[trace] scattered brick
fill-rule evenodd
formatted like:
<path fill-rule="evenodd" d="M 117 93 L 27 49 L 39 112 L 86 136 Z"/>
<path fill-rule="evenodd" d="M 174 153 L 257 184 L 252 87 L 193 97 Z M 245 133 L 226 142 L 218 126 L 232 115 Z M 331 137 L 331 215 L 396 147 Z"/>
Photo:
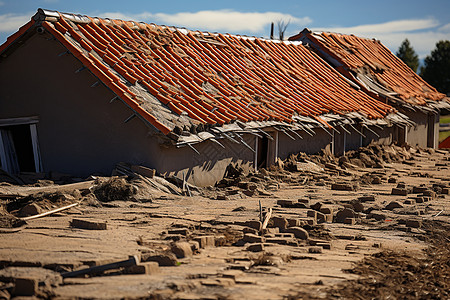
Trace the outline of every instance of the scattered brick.
<path fill-rule="evenodd" d="M 355 218 L 355 213 L 353 209 L 347 208 L 345 208 L 337 212 L 335 220 L 338 223 L 344 223 L 344 221 L 348 218 Z"/>
<path fill-rule="evenodd" d="M 347 218 L 344 220 L 344 224 L 353 225 L 357 224 L 356 223 L 356 219 L 354 218 Z"/>
<path fill-rule="evenodd" d="M 396 195 L 407 196 L 408 194 L 408 190 L 405 188 L 392 188 L 392 192 L 391 193 L 392 195 Z"/>
<path fill-rule="evenodd" d="M 250 244 L 247 246 L 247 250 L 253 252 L 259 252 L 264 251 L 264 244 L 260 243 L 252 243 L 254 244 Z"/>
<path fill-rule="evenodd" d="M 75 228 L 93 230 L 106 230 L 107 228 L 107 223 L 105 222 L 97 222 L 79 219 L 72 219 L 71 223 L 70 221 L 70 226 Z"/>
<path fill-rule="evenodd" d="M 309 247 L 308 250 L 308 252 L 314 254 L 318 254 L 322 253 L 323 249 L 322 247 Z"/>
<path fill-rule="evenodd" d="M 188 242 L 177 242 L 173 244 L 171 248 L 172 252 L 176 255 L 177 258 L 180 258 L 191 257 L 193 254 L 191 246 Z"/>
<path fill-rule="evenodd" d="M 141 262 L 157 262 L 159 266 L 176 266 L 177 264 L 177 260 L 175 254 L 171 253 L 162 254 L 156 255 L 152 253 L 143 253 L 141 256 Z"/>
<path fill-rule="evenodd" d="M 408 227 L 415 228 L 420 228 L 422 226 L 422 222 L 419 220 L 406 220 L 406 224 L 404 224 Z"/>
<path fill-rule="evenodd" d="M 177 229 L 172 229 L 168 230 L 168 233 L 171 234 L 179 234 L 185 236 L 189 235 L 190 234 L 190 230 L 187 228 L 175 228 Z"/>
<path fill-rule="evenodd" d="M 242 240 L 246 243 L 263 243 L 265 239 L 266 238 L 253 234 L 249 233 L 245 233 L 243 238 Z"/>
<path fill-rule="evenodd" d="M 14 296 L 34 296 L 36 293 L 38 289 L 38 280 L 33 278 L 16 278 L 14 281 L 15 285 L 13 290 L 12 293 Z"/>
<path fill-rule="evenodd" d="M 386 207 L 385 205 L 385 209 L 390 210 L 392 210 L 398 208 L 403 208 L 403 205 L 402 205 L 396 201 L 391 201 Z"/>
<path fill-rule="evenodd" d="M 215 246 L 215 237 L 213 236 L 197 236 L 199 237 L 195 237 L 193 240 L 198 242 L 200 246 L 200 248 L 204 248 L 213 247 Z"/>
<path fill-rule="evenodd" d="M 251 221 L 247 221 L 242 225 L 258 230 L 256 231 L 260 231 L 262 227 L 262 222 L 253 220 L 249 220 Z"/>
<path fill-rule="evenodd" d="M 141 263 L 137 265 L 129 267 L 125 269 L 125 273 L 130 274 L 142 274 L 151 275 L 159 273 L 160 271 L 158 262 L 152 261 L 151 262 Z"/>
<path fill-rule="evenodd" d="M 348 191 L 352 191 L 356 190 L 354 186 L 352 184 L 342 183 L 334 183 L 331 185 L 331 189 L 334 190 Z"/>
<path fill-rule="evenodd" d="M 272 217 L 271 219 L 273 222 L 273 226 L 270 227 L 277 227 L 281 229 L 286 229 L 288 226 L 288 222 L 286 218 L 282 217 Z"/>

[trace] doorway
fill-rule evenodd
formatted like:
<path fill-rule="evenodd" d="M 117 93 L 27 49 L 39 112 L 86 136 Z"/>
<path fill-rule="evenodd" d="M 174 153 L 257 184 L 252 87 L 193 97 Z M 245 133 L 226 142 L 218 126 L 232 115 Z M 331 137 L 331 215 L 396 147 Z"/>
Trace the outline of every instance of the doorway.
<path fill-rule="evenodd" d="M 37 118 L 19 118 L 15 119 L 4 119 L 0 120 L 0 168 L 12 174 L 18 174 L 21 172 L 41 172 L 42 170 L 38 143 L 36 126 Z"/>

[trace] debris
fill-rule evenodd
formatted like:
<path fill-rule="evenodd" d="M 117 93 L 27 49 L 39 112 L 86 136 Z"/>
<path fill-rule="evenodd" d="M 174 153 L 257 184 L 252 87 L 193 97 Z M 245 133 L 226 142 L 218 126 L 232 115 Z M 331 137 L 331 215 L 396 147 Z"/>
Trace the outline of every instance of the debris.
<path fill-rule="evenodd" d="M 71 227 L 82 229 L 95 230 L 107 230 L 107 223 L 105 222 L 97 222 L 79 219 L 73 219 L 70 224 Z"/>
<path fill-rule="evenodd" d="M 103 272 L 108 270 L 134 266 L 138 264 L 139 263 L 139 259 L 137 256 L 133 256 L 129 258 L 129 259 L 121 261 L 103 265 L 97 266 L 92 267 L 75 271 L 63 273 L 61 275 L 63 278 L 78 277 L 78 276 L 90 274 L 90 275 L 99 274 L 103 273 Z"/>
<path fill-rule="evenodd" d="M 80 202 L 78 202 L 62 207 L 50 211 L 44 212 L 39 214 L 21 218 L 21 220 L 23 220 L 25 221 L 43 217 L 49 215 L 62 211 L 72 208 L 80 204 Z"/>
<path fill-rule="evenodd" d="M 124 200 L 122 201 L 130 200 L 133 195 L 137 192 L 130 183 L 127 182 L 124 178 L 112 177 L 103 182 L 100 182 L 98 186 L 95 187 L 93 192 L 97 198 L 99 200 L 103 202 L 108 202 L 118 200 Z"/>

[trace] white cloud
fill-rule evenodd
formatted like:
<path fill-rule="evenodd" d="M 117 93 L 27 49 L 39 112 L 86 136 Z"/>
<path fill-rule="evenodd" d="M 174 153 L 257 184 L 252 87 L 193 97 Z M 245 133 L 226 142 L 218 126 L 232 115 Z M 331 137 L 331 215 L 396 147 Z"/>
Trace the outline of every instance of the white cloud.
<path fill-rule="evenodd" d="M 143 21 L 160 24 L 171 25 L 181 27 L 186 27 L 193 30 L 198 29 L 203 30 L 224 32 L 229 31 L 236 33 L 243 32 L 249 32 L 254 33 L 263 32 L 266 26 L 273 22 L 280 20 L 290 21 L 290 25 L 305 26 L 313 21 L 308 17 L 297 18 L 289 14 L 285 14 L 277 12 L 240 12 L 232 10 L 206 10 L 192 13 L 190 12 L 182 12 L 174 14 L 158 13 L 153 14 L 144 12 L 136 15 L 129 15 L 118 12 L 103 13 L 101 16 L 105 17 L 129 20 Z"/>
<path fill-rule="evenodd" d="M 318 28 L 313 28 L 314 31 L 323 31 L 336 32 L 346 34 L 352 34 L 363 37 L 370 38 L 375 38 L 379 40 L 393 52 L 395 53 L 403 40 L 407 38 L 420 58 L 423 58 L 429 54 L 439 40 L 450 40 L 450 24 L 439 27 L 439 22 L 433 18 L 427 18 L 425 19 L 397 20 L 378 24 L 371 24 L 348 27 Z"/>
<path fill-rule="evenodd" d="M 0 32 L 7 33 L 13 33 L 13 32 L 18 30 L 21 26 L 28 22 L 33 14 L 34 13 L 20 14 L 13 14 L 9 13 L 11 14 L 4 14 L 0 15 Z"/>
<path fill-rule="evenodd" d="M 4 6 L 5 4 L 5 2 L 4 1 L 0 1 L 0 6 Z"/>

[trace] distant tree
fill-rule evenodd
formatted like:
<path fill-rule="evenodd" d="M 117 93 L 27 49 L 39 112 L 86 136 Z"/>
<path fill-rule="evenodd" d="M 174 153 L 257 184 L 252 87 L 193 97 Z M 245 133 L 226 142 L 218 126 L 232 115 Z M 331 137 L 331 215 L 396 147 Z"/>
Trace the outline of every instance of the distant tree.
<path fill-rule="evenodd" d="M 418 56 L 415 52 L 408 39 L 405 39 L 400 46 L 396 55 L 407 65 L 416 73 L 419 65 L 419 60 Z"/>
<path fill-rule="evenodd" d="M 284 40 L 284 35 L 287 28 L 290 22 L 290 20 L 287 21 L 287 22 L 284 20 L 278 20 L 277 23 L 278 30 L 279 36 L 279 40 Z"/>
<path fill-rule="evenodd" d="M 435 48 L 430 55 L 425 58 L 424 65 L 421 69 L 421 75 L 423 79 L 433 86 L 439 91 L 446 94 L 450 93 L 450 41 L 446 40 L 444 41 L 442 40 L 437 43 Z"/>

